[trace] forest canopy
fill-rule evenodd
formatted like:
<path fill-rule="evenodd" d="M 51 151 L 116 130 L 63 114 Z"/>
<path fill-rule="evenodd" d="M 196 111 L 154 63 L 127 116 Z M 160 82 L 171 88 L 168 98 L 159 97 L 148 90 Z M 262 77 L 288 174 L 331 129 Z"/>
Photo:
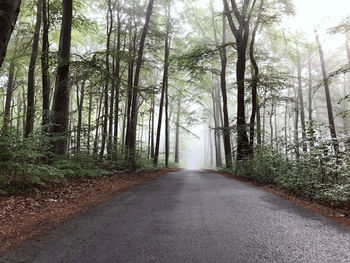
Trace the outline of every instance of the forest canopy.
<path fill-rule="evenodd" d="M 0 30 L 0 110 L 1 114 L 0 193 L 6 194 L 29 188 L 45 187 L 62 181 L 69 176 L 96 176 L 118 170 L 140 170 L 174 166 L 206 167 L 222 169 L 263 182 L 276 184 L 285 188 L 340 202 L 350 200 L 349 150 L 350 110 L 350 14 L 344 13 L 343 1 L 333 5 L 335 15 L 330 18 L 324 17 L 326 8 L 313 6 L 318 1 L 282 0 L 145 0 L 141 1 L 109 0 L 98 1 L 84 0 L 24 0 L 13 1 L 1 0 Z M 300 15 L 311 10 L 309 19 Z"/>

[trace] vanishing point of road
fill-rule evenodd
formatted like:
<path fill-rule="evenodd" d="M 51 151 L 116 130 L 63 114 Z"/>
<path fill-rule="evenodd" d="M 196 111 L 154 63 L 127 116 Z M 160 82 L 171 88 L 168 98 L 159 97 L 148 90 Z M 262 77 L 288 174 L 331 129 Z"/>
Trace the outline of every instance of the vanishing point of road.
<path fill-rule="evenodd" d="M 39 239 L 28 242 L 9 254 L 0 258 L 0 262 L 42 262 L 46 263 L 63 262 L 87 263 L 92 262 L 127 262 L 144 263 L 148 262 L 171 263 L 207 263 L 235 262 L 239 263 L 252 262 L 281 263 L 285 262 L 316 263 L 350 263 L 350 232 L 349 228 L 257 188 L 223 176 L 200 170 L 182 170 L 157 178 L 116 196 L 109 201 L 93 208 L 78 217 L 63 224 Z"/>

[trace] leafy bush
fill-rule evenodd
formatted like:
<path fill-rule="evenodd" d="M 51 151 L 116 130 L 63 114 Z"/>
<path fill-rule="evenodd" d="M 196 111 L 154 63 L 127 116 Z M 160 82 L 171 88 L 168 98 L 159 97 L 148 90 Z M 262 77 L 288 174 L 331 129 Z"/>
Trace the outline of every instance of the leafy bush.
<path fill-rule="evenodd" d="M 344 203 L 350 201 L 350 178 L 349 169 L 350 163 L 348 155 L 340 152 L 332 153 L 329 149 L 329 144 L 319 143 L 309 152 L 301 155 L 299 159 L 292 158 L 277 152 L 270 148 L 256 149 L 254 157 L 239 163 L 236 166 L 235 173 L 239 176 L 250 178 L 260 183 L 276 185 L 284 189 L 301 194 L 306 194 L 310 196 L 328 201 L 334 203 Z"/>

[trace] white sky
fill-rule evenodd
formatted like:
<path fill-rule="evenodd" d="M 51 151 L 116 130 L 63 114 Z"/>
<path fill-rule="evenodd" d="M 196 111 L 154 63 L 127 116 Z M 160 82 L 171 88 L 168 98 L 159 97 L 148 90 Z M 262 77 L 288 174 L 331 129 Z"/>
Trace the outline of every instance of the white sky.
<path fill-rule="evenodd" d="M 316 27 L 320 35 L 322 44 L 325 49 L 330 49 L 344 45 L 344 37 L 339 34 L 335 35 L 331 35 L 327 34 L 327 29 L 337 25 L 343 21 L 346 17 L 350 16 L 350 0 L 331 0 L 333 1 L 325 0 L 294 0 L 296 14 L 295 16 L 284 19 L 283 27 L 292 31 L 290 32 L 301 31 L 306 32 L 310 39 L 308 40 L 314 40 L 314 34 L 313 32 Z"/>

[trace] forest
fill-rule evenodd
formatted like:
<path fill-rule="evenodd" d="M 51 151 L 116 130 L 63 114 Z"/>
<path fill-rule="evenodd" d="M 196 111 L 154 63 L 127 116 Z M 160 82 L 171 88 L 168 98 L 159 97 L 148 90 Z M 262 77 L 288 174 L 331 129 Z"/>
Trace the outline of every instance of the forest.
<path fill-rule="evenodd" d="M 50 187 L 72 177 L 96 177 L 120 171 L 146 171 L 164 167 L 190 167 L 218 169 L 265 184 L 271 184 L 296 193 L 303 194 L 335 204 L 350 203 L 350 30 L 350 16 L 334 17 L 331 24 L 304 25 L 312 31 L 289 28 L 298 10 L 293 0 L 141 0 L 105 0 L 101 1 L 81 0 L 0 0 L 0 195 L 7 195 Z"/>

